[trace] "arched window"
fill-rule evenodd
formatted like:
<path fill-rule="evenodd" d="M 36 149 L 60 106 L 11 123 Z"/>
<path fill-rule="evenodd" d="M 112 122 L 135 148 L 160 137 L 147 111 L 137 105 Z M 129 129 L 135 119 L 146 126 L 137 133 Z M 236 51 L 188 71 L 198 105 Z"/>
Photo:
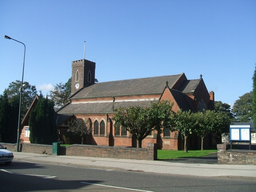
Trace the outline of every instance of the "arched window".
<path fill-rule="evenodd" d="M 170 129 L 165 127 L 164 126 L 163 135 L 166 137 L 170 137 Z"/>
<path fill-rule="evenodd" d="M 127 135 L 127 131 L 124 129 L 122 129 L 121 134 L 122 136 L 126 136 Z"/>
<path fill-rule="evenodd" d="M 88 133 L 91 133 L 92 131 L 92 122 L 90 118 L 87 120 L 87 127 Z"/>
<path fill-rule="evenodd" d="M 91 71 L 88 71 L 87 81 L 90 83 L 91 81 Z"/>
<path fill-rule="evenodd" d="M 120 125 L 115 124 L 115 135 L 120 136 Z"/>
<path fill-rule="evenodd" d="M 100 123 L 100 135 L 105 135 L 105 122 L 102 120 Z"/>
<path fill-rule="evenodd" d="M 98 125 L 98 121 L 96 120 L 94 123 L 94 135 L 98 135 L 98 129 L 99 129 Z"/>
<path fill-rule="evenodd" d="M 79 80 L 79 73 L 77 69 L 76 73 L 76 77 L 75 78 L 78 83 Z"/>

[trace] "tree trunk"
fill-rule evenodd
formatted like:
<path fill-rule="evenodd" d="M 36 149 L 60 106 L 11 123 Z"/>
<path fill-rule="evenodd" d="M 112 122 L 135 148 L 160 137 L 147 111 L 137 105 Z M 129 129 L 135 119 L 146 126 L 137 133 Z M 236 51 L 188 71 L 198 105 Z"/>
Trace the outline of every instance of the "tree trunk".
<path fill-rule="evenodd" d="M 189 136 L 184 136 L 184 152 L 187 153 L 188 152 L 187 147 L 187 137 Z"/>
<path fill-rule="evenodd" d="M 141 148 L 142 142 L 142 141 L 137 139 L 137 148 Z"/>
<path fill-rule="evenodd" d="M 205 149 L 204 148 L 204 136 L 201 136 L 201 150 Z"/>
<path fill-rule="evenodd" d="M 81 136 L 81 144 L 85 143 L 84 142 L 84 138 L 85 137 Z"/>

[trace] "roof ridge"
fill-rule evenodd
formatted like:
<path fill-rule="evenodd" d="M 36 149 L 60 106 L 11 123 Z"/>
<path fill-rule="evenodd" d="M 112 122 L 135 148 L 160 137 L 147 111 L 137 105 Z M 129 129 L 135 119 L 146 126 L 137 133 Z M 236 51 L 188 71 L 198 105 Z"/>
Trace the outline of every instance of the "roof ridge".
<path fill-rule="evenodd" d="M 168 75 L 156 76 L 150 77 L 136 78 L 129 79 L 117 80 L 107 81 L 95 83 L 96 84 L 108 83 L 113 82 L 119 82 L 124 81 L 135 80 L 146 79 L 150 79 L 164 77 L 179 76 L 180 76 L 185 73 L 180 73 L 182 74 Z"/>

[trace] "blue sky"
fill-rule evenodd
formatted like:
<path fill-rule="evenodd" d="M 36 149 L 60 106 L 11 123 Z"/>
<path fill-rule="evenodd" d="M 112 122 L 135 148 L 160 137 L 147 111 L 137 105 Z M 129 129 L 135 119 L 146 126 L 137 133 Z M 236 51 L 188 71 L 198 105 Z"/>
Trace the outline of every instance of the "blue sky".
<path fill-rule="evenodd" d="M 188 79 L 198 79 L 201 73 L 209 91 L 215 91 L 215 100 L 233 105 L 236 100 L 245 93 L 252 91 L 252 77 L 254 72 L 256 61 L 256 0 L 217 0 L 213 1 L 199 0 L 162 0 L 158 1 L 148 0 L 54 0 L 43 0 L 39 1 L 25 0 L 0 0 L 0 7 L 0 57 L 0 95 L 7 88 L 12 81 L 21 80 L 23 53 L 23 46 L 16 42 L 2 38 L 6 35 L 25 43 L 27 47 L 25 71 L 25 76 L 24 80 L 35 86 L 45 94 L 55 85 L 60 82 L 65 83 L 71 76 L 71 61 L 83 59 L 84 55 L 84 41 L 86 41 L 85 59 L 96 62 L 96 77 L 99 82 L 177 74 L 185 73 Z"/>

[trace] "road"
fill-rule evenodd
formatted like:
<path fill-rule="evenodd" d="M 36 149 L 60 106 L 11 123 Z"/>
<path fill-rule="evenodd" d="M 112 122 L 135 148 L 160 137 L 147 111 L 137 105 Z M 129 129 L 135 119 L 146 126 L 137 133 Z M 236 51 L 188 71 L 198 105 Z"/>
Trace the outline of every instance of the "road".
<path fill-rule="evenodd" d="M 163 174 L 157 174 L 140 172 L 109 169 L 101 169 L 85 167 L 59 165 L 38 163 L 19 161 L 15 160 L 9 167 L 0 163 L 0 177 L 1 179 L 0 192 L 23 192 L 34 191 L 38 192 L 45 191 L 49 192 L 54 191 L 94 191 L 119 192 L 138 191 L 142 192 L 147 191 L 165 192 L 176 191 L 196 192 L 205 191 L 209 192 L 214 191 L 230 191 L 234 192 L 249 191 L 255 191 L 256 185 L 255 178 L 230 178 L 224 177 L 220 178 L 212 177 L 201 177 L 183 176 Z"/>

